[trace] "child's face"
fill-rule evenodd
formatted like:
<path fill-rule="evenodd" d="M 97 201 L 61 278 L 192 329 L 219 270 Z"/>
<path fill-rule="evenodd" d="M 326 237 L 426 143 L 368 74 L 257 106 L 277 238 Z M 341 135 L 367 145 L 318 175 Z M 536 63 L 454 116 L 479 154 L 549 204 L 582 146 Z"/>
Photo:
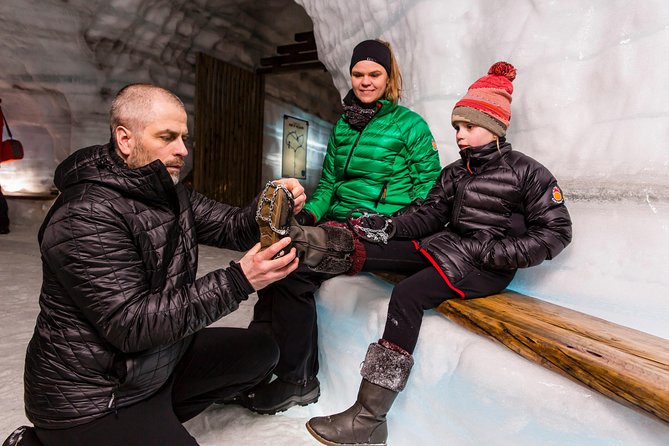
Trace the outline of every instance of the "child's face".
<path fill-rule="evenodd" d="M 462 121 L 457 121 L 453 123 L 453 125 L 456 131 L 456 142 L 461 151 L 462 150 L 468 147 L 478 147 L 489 143 L 495 140 L 495 135 L 487 129 Z"/>

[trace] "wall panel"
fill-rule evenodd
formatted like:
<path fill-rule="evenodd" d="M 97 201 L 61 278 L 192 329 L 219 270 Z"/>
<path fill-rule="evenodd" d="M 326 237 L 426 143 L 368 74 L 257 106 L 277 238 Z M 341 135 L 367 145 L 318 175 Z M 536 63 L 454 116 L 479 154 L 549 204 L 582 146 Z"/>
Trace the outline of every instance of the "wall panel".
<path fill-rule="evenodd" d="M 245 205 L 259 192 L 262 185 L 261 175 L 264 98 L 264 81 L 263 77 L 198 52 L 196 72 L 195 131 L 195 145 L 192 181 L 195 190 L 211 198 L 234 205 L 241 206 Z"/>

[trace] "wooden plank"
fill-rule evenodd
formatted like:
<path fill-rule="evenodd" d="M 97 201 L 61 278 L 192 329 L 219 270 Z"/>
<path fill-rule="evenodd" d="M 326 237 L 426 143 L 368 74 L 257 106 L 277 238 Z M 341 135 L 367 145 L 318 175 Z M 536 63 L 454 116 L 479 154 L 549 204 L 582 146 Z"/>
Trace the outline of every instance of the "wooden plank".
<path fill-rule="evenodd" d="M 308 31 L 304 32 L 294 33 L 294 40 L 297 42 L 304 42 L 315 41 L 315 36 L 313 31 Z"/>
<path fill-rule="evenodd" d="M 257 68 L 255 71 L 256 74 L 272 74 L 290 72 L 297 71 L 318 70 L 327 71 L 327 69 L 323 63 L 319 61 L 314 62 L 310 62 L 290 65 L 285 65 L 277 67 L 265 67 Z"/>
<path fill-rule="evenodd" d="M 259 59 L 262 66 L 276 66 L 306 62 L 318 61 L 318 55 L 316 51 L 309 51 L 311 52 L 298 53 L 286 55 L 267 57 Z"/>
<path fill-rule="evenodd" d="M 316 51 L 317 47 L 315 41 L 307 41 L 307 42 L 291 44 L 282 45 L 278 46 L 276 50 L 277 54 L 292 54 L 310 51 Z"/>
<path fill-rule="evenodd" d="M 455 323 L 501 343 L 522 356 L 547 368 L 585 385 L 623 404 L 646 411 L 664 421 L 669 423 L 669 340 L 664 339 L 518 293 L 509 291 L 480 299 L 464 300 L 451 299 L 441 304 L 438 310 Z"/>

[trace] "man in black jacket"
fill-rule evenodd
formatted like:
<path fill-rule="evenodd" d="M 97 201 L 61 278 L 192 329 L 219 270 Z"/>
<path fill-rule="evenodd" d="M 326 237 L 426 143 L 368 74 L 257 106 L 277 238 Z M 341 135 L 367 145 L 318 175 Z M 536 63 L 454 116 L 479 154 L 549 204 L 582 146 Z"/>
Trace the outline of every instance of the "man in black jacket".
<path fill-rule="evenodd" d="M 298 264 L 294 249 L 277 259 L 272 258 L 290 244 L 289 236 L 260 251 L 255 202 L 242 209 L 213 201 L 179 184 L 179 174 L 186 156 L 187 116 L 182 102 L 169 91 L 149 84 L 133 84 L 122 89 L 111 104 L 111 143 L 82 149 L 72 154 L 57 168 L 54 181 L 60 193 L 38 233 L 43 263 L 43 279 L 36 328 L 27 350 L 24 381 L 26 414 L 36 427 L 23 432 L 23 440 L 8 440 L 8 444 L 30 444 L 30 438 L 46 445 L 197 445 L 182 424 L 216 401 L 226 401 L 269 376 L 278 359 L 278 348 L 271 338 L 254 330 L 205 327 L 238 308 L 248 295 L 289 274 Z M 199 243 L 237 250 L 249 250 L 238 262 L 196 278 Z M 280 180 L 295 197 L 295 213 L 304 206 L 304 190 L 295 179 Z"/>

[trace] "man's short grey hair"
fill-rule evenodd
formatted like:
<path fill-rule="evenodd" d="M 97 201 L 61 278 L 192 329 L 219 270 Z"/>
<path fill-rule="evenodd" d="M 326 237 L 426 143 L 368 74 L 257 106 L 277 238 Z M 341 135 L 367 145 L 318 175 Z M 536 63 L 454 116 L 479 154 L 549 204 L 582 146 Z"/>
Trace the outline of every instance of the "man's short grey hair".
<path fill-rule="evenodd" d="M 175 105 L 185 110 L 183 102 L 174 94 L 168 90 L 152 84 L 142 83 L 134 83 L 123 87 L 116 95 L 112 102 L 110 113 L 110 127 L 112 138 L 115 141 L 115 129 L 119 126 L 123 126 L 135 132 L 140 132 L 146 127 L 153 117 L 151 112 L 153 102 L 157 97 L 161 97 L 171 102 Z"/>

